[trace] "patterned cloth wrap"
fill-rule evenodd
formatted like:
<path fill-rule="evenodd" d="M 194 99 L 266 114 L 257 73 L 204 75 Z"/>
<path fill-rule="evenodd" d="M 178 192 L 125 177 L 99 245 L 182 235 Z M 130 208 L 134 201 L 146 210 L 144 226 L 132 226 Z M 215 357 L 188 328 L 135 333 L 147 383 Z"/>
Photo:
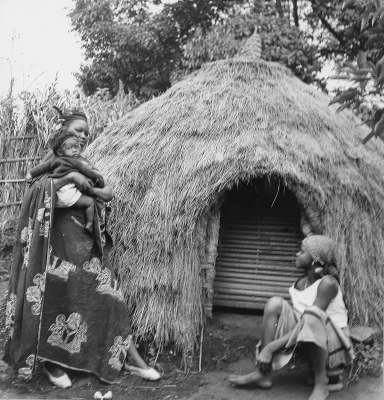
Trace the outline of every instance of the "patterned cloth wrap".
<path fill-rule="evenodd" d="M 43 174 L 28 188 L 22 204 L 18 226 L 6 308 L 6 318 L 7 340 L 5 348 L 4 359 L 21 377 L 29 379 L 35 371 L 40 361 L 47 360 L 69 369 L 90 372 L 98 376 L 105 382 L 116 383 L 120 381 L 119 376 L 131 342 L 131 332 L 129 316 L 123 295 L 109 263 L 108 254 L 112 246 L 112 242 L 106 230 L 106 206 L 98 208 L 94 218 L 95 234 L 91 235 L 84 227 L 85 216 L 82 209 L 71 208 L 55 209 L 53 199 L 54 191 L 52 179 Z"/>

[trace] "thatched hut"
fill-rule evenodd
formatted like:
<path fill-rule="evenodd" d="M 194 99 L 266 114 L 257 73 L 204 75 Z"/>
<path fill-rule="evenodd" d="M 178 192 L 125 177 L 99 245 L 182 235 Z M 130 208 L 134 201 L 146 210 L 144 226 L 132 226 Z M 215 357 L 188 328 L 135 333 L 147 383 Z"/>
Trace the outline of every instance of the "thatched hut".
<path fill-rule="evenodd" d="M 113 256 L 130 307 L 135 331 L 141 338 L 153 338 L 158 345 L 173 341 L 185 354 L 192 350 L 203 327 L 212 311 L 212 303 L 259 309 L 271 294 L 284 292 L 297 275 L 292 264 L 300 238 L 312 232 L 328 234 L 338 242 L 341 258 L 342 283 L 352 323 L 379 323 L 383 320 L 384 200 L 383 176 L 384 170 L 384 147 L 382 141 L 372 141 L 363 147 L 360 140 L 367 132 L 349 112 L 335 113 L 335 108 L 329 106 L 329 97 L 302 82 L 283 66 L 245 57 L 208 63 L 200 70 L 176 84 L 161 96 L 145 103 L 120 120 L 94 142 L 87 152 L 116 192 L 111 220 L 115 244 Z"/>

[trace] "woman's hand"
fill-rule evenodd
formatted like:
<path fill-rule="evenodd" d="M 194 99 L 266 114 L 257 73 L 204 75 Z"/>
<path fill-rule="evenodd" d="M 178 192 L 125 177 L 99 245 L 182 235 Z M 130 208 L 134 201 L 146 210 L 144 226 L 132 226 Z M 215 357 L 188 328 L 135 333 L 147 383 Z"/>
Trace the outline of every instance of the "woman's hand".
<path fill-rule="evenodd" d="M 93 190 L 93 183 L 90 179 L 86 179 L 81 185 L 77 187 L 79 191 L 83 192 L 81 193 L 89 194 L 92 196 L 94 195 Z"/>
<path fill-rule="evenodd" d="M 114 197 L 112 189 L 107 185 L 106 185 L 102 188 L 95 187 L 91 190 L 93 191 L 92 196 L 96 197 L 106 202 L 111 201 L 113 198 Z"/>
<path fill-rule="evenodd" d="M 272 367 L 273 356 L 273 352 L 270 347 L 267 344 L 261 351 L 258 356 L 256 362 L 259 369 L 261 373 L 265 375 L 271 373 Z"/>

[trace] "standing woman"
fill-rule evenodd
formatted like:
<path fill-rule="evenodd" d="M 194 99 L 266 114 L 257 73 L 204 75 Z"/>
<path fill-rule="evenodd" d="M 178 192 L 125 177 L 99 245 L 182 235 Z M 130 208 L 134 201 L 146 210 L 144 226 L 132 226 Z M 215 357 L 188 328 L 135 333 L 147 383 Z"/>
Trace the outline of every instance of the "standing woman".
<path fill-rule="evenodd" d="M 112 241 L 106 230 L 106 208 L 99 200 L 99 212 L 95 213 L 94 234 L 90 234 L 84 227 L 85 218 L 83 209 L 69 208 L 54 209 L 56 191 L 67 184 L 86 183 L 87 179 L 78 172 L 70 172 L 61 178 L 53 178 L 46 174 L 32 181 L 27 190 L 21 207 L 6 307 L 6 327 L 8 331 L 4 360 L 11 365 L 19 375 L 27 379 L 31 378 L 39 362 L 44 362 L 44 372 L 54 385 L 64 388 L 70 387 L 72 383 L 64 369 L 69 369 L 93 373 L 106 383 L 118 383 L 120 372 L 124 370 L 150 380 L 160 379 L 160 374 L 145 363 L 138 353 L 132 339 L 129 317 L 124 298 L 108 259 L 108 254 L 112 246 Z M 86 145 L 89 135 L 88 120 L 82 111 L 61 112 L 60 123 L 79 137 L 81 148 Z M 55 156 L 47 154 L 45 161 Z"/>

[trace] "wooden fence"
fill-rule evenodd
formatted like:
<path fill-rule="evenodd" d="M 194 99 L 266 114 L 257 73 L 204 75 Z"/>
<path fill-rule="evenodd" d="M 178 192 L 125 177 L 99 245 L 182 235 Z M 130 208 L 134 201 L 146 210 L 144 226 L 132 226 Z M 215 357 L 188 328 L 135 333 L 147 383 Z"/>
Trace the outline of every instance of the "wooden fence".
<path fill-rule="evenodd" d="M 37 135 L 17 136 L 9 136 L 0 132 L 0 220 L 4 223 L 8 221 L 16 220 L 19 212 L 20 206 L 26 187 L 26 181 L 25 179 L 27 172 L 40 162 L 45 152 L 43 139 Z"/>

